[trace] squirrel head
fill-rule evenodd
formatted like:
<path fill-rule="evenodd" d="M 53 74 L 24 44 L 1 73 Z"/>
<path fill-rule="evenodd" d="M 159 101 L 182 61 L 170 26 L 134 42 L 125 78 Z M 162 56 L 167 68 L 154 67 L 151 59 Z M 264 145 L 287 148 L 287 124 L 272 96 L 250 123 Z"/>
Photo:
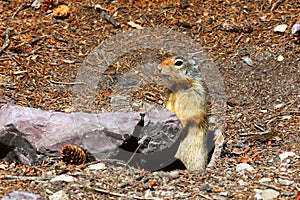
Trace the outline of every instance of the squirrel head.
<path fill-rule="evenodd" d="M 158 68 L 163 76 L 168 78 L 174 84 L 178 85 L 180 83 L 181 87 L 188 88 L 196 84 L 202 83 L 202 78 L 201 74 L 199 70 L 199 63 L 196 57 L 178 56 L 173 56 L 173 57 L 165 59 L 162 63 L 159 64 Z"/>

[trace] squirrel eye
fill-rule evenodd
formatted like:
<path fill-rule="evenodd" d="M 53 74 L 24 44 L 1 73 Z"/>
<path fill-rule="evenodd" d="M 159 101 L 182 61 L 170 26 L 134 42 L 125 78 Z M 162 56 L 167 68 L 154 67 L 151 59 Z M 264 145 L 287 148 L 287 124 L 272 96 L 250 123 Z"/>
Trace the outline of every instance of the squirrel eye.
<path fill-rule="evenodd" d="M 177 66 L 182 66 L 183 65 L 183 61 L 182 60 L 178 60 L 173 64 Z"/>

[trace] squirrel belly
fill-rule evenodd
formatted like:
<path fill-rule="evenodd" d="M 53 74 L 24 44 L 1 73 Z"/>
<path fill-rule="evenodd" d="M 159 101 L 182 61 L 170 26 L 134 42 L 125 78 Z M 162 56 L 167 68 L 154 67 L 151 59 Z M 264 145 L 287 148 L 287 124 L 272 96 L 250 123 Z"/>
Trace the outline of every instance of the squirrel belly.
<path fill-rule="evenodd" d="M 202 89 L 198 90 L 193 88 L 190 88 L 186 90 L 181 90 L 171 94 L 168 101 L 166 105 L 167 109 L 175 112 L 181 121 L 183 126 L 183 134 L 185 134 L 185 138 L 183 140 L 180 144 L 175 157 L 183 162 L 187 169 L 194 170 L 202 170 L 206 168 L 208 157 L 208 151 L 206 146 L 206 142 L 207 120 L 207 109 L 205 96 L 202 92 Z"/>

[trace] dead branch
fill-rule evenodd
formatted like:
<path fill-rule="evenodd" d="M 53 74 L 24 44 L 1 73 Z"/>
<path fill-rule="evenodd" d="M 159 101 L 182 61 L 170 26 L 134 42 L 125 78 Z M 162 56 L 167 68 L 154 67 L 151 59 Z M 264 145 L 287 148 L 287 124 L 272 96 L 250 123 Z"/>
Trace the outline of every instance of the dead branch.
<path fill-rule="evenodd" d="M 51 79 L 50 78 L 50 82 L 54 84 L 70 85 L 83 85 L 86 83 L 82 82 L 63 82 L 55 81 Z"/>
<path fill-rule="evenodd" d="M 273 5 L 271 9 L 271 13 L 272 12 L 280 6 L 285 0 L 277 0 Z"/>
<path fill-rule="evenodd" d="M 10 43 L 10 37 L 11 31 L 15 30 L 12 28 L 8 28 L 6 31 L 5 37 L 5 41 L 2 47 L 1 49 L 0 47 L 0 57 L 2 53 L 9 47 Z"/>
<path fill-rule="evenodd" d="M 58 36 L 57 35 L 55 30 L 52 34 L 55 39 L 59 41 L 67 43 L 69 41 Z"/>
<path fill-rule="evenodd" d="M 97 186 L 97 188 L 88 186 L 84 186 L 87 188 L 91 190 L 93 190 L 97 192 L 103 193 L 104 194 L 108 194 L 114 196 L 121 197 L 125 197 L 129 196 L 127 194 L 123 194 L 115 192 L 112 192 L 102 188 L 98 188 Z M 132 197 L 133 199 L 148 200 L 158 200 L 161 198 L 153 197 L 141 197 L 134 195 Z"/>
<path fill-rule="evenodd" d="M 110 15 L 103 11 L 102 12 L 101 14 L 104 19 L 110 23 L 116 28 L 120 28 L 121 27 L 119 22 L 118 22 Z"/>

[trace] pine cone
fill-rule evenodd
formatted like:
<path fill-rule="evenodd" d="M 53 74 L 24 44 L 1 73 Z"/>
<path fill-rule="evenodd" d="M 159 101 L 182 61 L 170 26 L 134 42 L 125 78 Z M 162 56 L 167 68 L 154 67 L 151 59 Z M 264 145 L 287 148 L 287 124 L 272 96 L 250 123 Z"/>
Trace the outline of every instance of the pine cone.
<path fill-rule="evenodd" d="M 71 164 L 78 165 L 82 164 L 86 162 L 86 155 L 84 151 L 80 148 L 69 144 L 62 147 L 61 152 L 62 160 L 67 164 Z"/>

